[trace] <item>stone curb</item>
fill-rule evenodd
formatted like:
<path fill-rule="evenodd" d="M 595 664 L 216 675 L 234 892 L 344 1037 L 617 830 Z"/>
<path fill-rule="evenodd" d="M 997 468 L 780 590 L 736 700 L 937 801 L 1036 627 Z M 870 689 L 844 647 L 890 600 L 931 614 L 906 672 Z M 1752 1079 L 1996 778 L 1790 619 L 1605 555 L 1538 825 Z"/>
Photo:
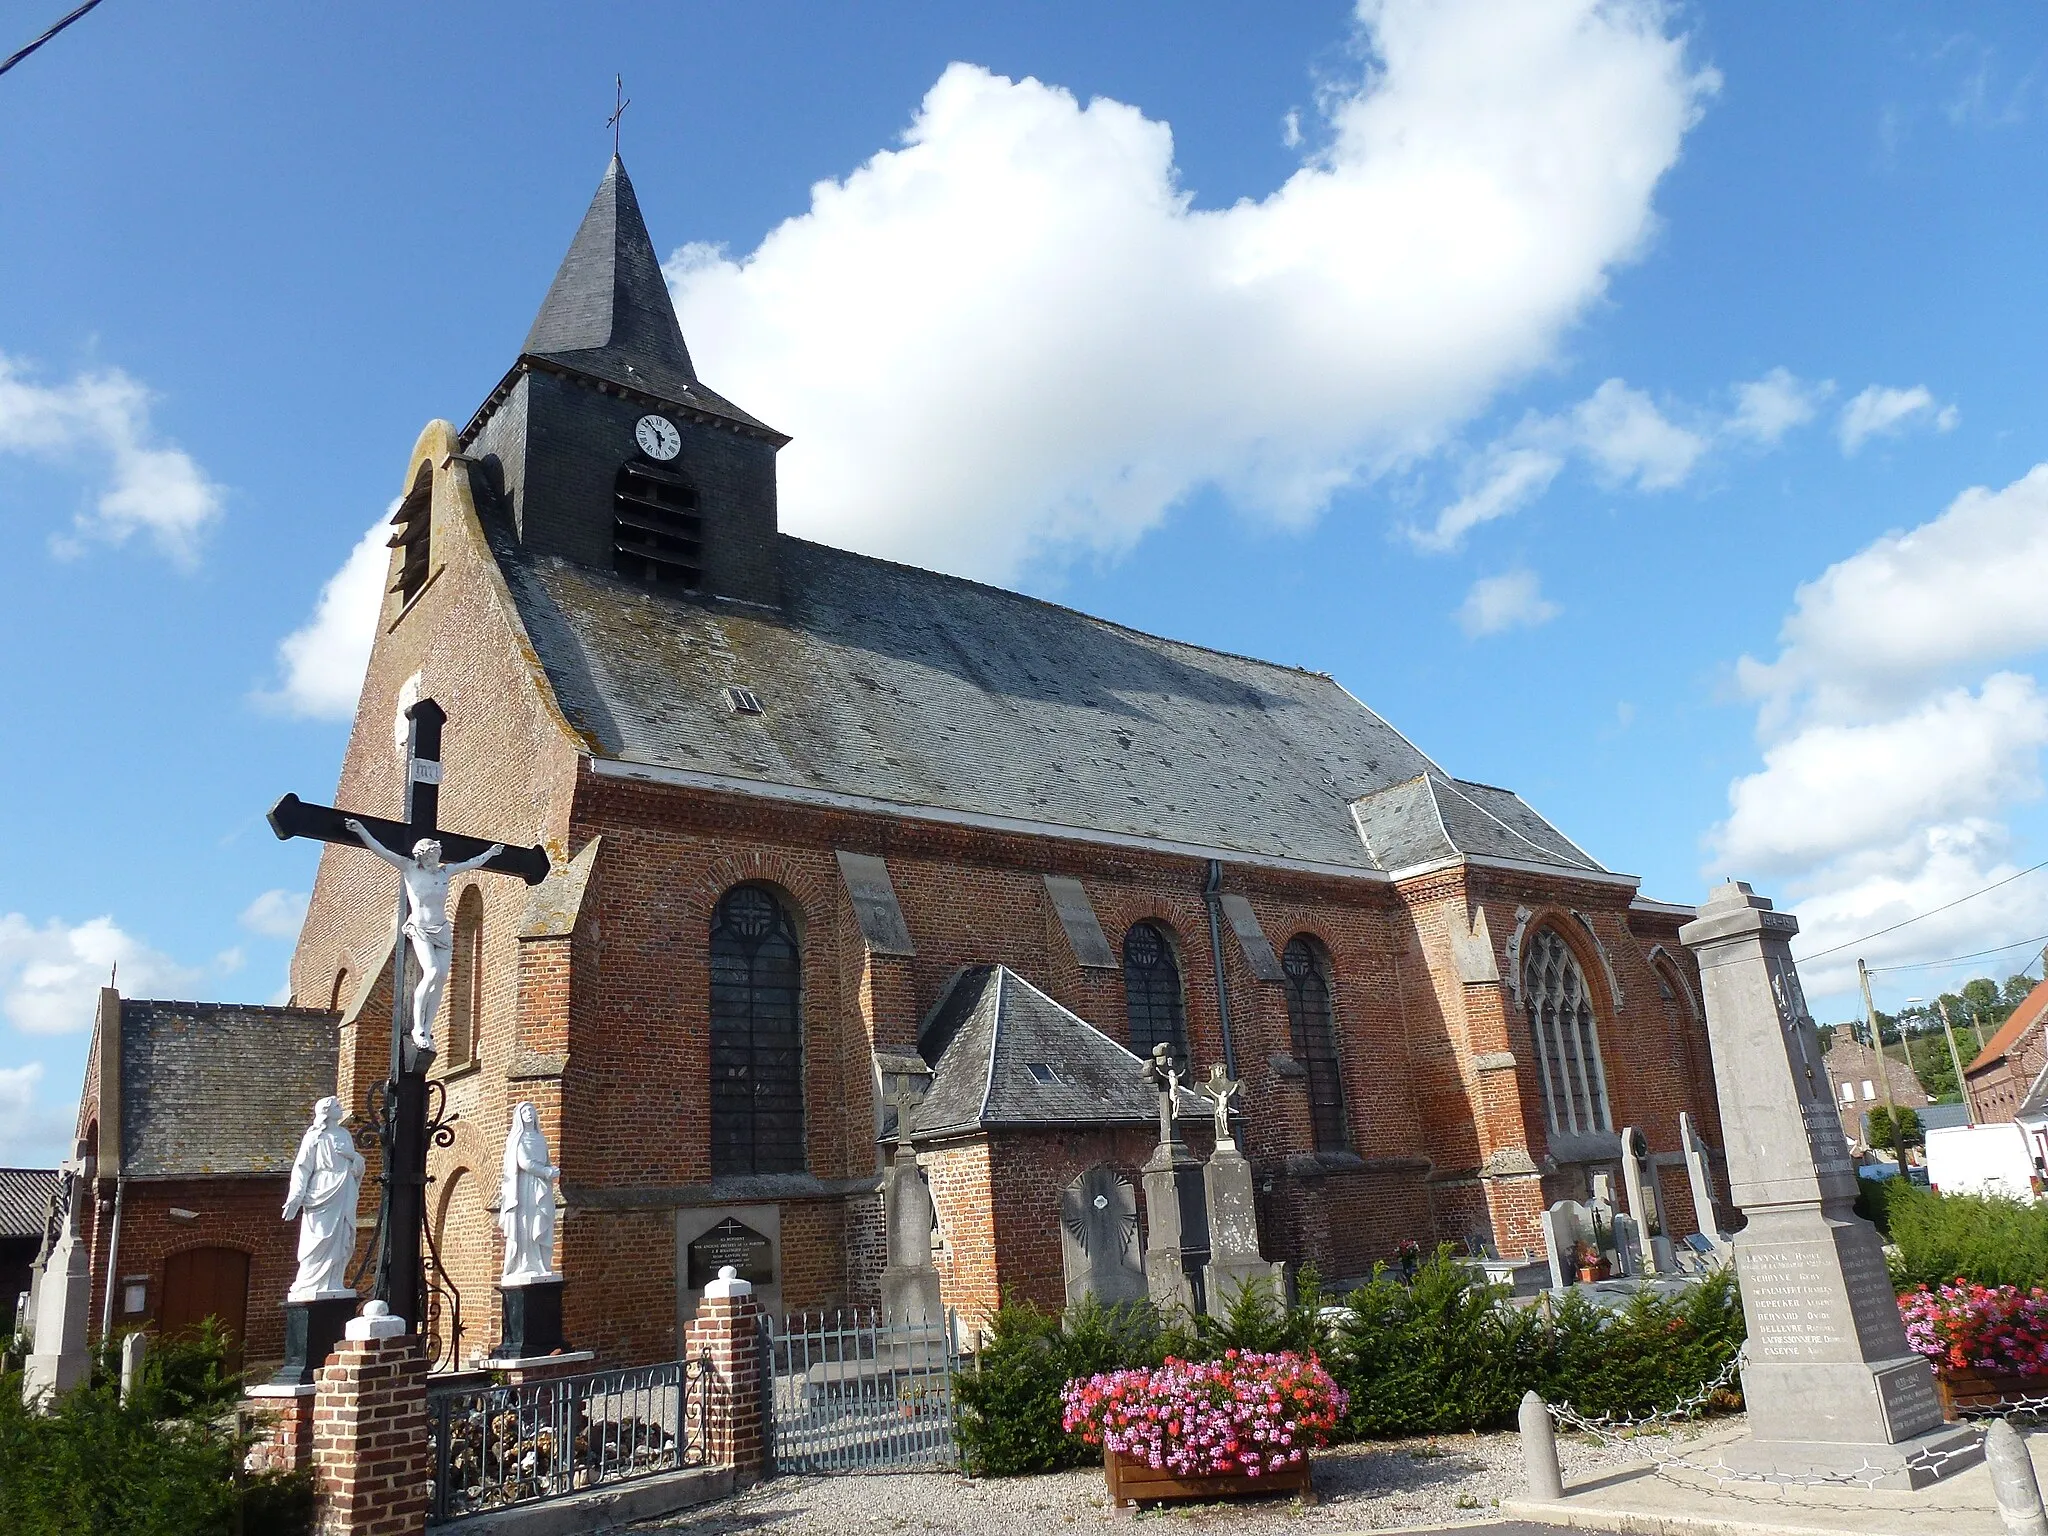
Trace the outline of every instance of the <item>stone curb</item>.
<path fill-rule="evenodd" d="M 1789 1523 L 1783 1520 L 1757 1521 L 1705 1516 L 1635 1512 L 1598 1508 L 1564 1502 L 1513 1499 L 1502 1501 L 1499 1517 L 1547 1524 L 1567 1529 L 1615 1533 L 1624 1536 L 1844 1536 L 1843 1528 Z"/>
<path fill-rule="evenodd" d="M 434 1527 L 439 1536 L 587 1536 L 731 1496 L 737 1490 L 731 1467 L 695 1467 L 638 1479 L 589 1491 L 462 1517 Z"/>

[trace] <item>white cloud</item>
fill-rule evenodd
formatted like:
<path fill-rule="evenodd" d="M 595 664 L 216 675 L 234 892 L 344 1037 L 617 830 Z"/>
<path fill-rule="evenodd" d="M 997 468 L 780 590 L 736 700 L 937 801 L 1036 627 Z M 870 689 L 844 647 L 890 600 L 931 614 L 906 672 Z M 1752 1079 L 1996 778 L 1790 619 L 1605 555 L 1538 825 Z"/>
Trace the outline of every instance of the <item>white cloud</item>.
<path fill-rule="evenodd" d="M 373 642 L 389 567 L 389 525 L 381 519 L 358 541 L 340 568 L 325 582 L 308 622 L 278 643 L 278 665 L 283 678 L 278 688 L 253 696 L 262 706 L 296 716 L 344 720 L 353 718 Z"/>
<path fill-rule="evenodd" d="M 40 1102 L 38 1090 L 46 1071 L 41 1062 L 31 1062 L 22 1066 L 0 1068 L 0 1166 L 25 1167 L 52 1167 L 71 1155 L 76 1124 L 77 1104 L 53 1106 Z"/>
<path fill-rule="evenodd" d="M 1523 570 L 1476 580 L 1456 615 L 1462 628 L 1469 637 L 1479 637 L 1515 628 L 1536 627 L 1557 616 L 1561 609 L 1542 595 L 1537 574 Z"/>
<path fill-rule="evenodd" d="M 204 535 L 221 513 L 221 493 L 190 456 L 173 446 L 155 442 L 150 420 L 150 393 L 121 370 L 79 374 L 63 384 L 38 384 L 22 362 L 0 353 L 0 451 L 66 464 L 102 460 L 108 479 L 92 509 L 76 514 L 70 534 L 52 538 L 53 550 L 64 557 L 82 553 L 89 540 L 119 545 L 140 532 L 177 564 L 194 565 Z"/>
<path fill-rule="evenodd" d="M 1923 418 L 1943 433 L 1953 429 L 1960 417 L 1954 405 L 1940 405 L 1926 387 L 1898 388 L 1871 385 L 1848 402 L 1842 410 L 1838 426 L 1839 443 L 1845 455 L 1854 455 L 1873 436 L 1892 435 Z"/>
<path fill-rule="evenodd" d="M 201 979 L 201 971 L 185 967 L 121 930 L 110 917 L 100 916 L 72 926 L 52 918 L 38 928 L 20 913 L 0 914 L 0 1017 L 31 1035 L 81 1032 L 91 1029 L 98 992 L 118 966 L 118 985 L 124 996 L 176 996 Z"/>
<path fill-rule="evenodd" d="M 1736 408 L 1723 427 L 1727 434 L 1766 446 L 1776 446 L 1790 430 L 1813 421 L 1821 402 L 1833 391 L 1833 383 L 1806 384 L 1781 366 L 1772 369 L 1759 379 L 1735 385 Z"/>
<path fill-rule="evenodd" d="M 2048 646 L 2048 617 L 2037 598 L 2048 578 L 2048 464 L 1999 490 L 1971 489 L 1917 529 L 1886 534 L 1798 589 L 1772 661 L 1741 658 L 1736 676 L 1757 705 L 1763 766 L 1731 783 L 1729 816 L 1709 833 L 1710 874 L 1781 879 L 1805 930 L 1797 948 L 1806 955 L 1853 940 L 1986 887 L 2040 856 L 2015 861 L 2006 815 L 2042 793 L 2041 750 L 2048 742 L 2048 696 L 2027 669 Z M 1874 965 L 1980 950 L 2048 931 L 2048 887 L 2022 880 L 1819 963 L 1807 980 L 1817 995 L 1849 985 L 1858 951 Z M 1939 976 L 1922 976 L 1914 986 L 1945 984 Z"/>
<path fill-rule="evenodd" d="M 1708 445 L 1705 438 L 1668 420 L 1647 394 L 1611 377 L 1573 411 L 1572 422 L 1578 444 L 1609 481 L 1631 483 L 1641 490 L 1669 489 L 1683 483 Z"/>
<path fill-rule="evenodd" d="M 308 909 L 309 894 L 305 892 L 272 889 L 264 892 L 252 901 L 239 917 L 242 926 L 260 935 L 276 938 L 296 938 Z"/>
<path fill-rule="evenodd" d="M 715 387 L 796 437 L 779 462 L 784 525 L 794 533 L 998 579 L 1047 550 L 1123 550 L 1192 490 L 1213 483 L 1242 508 L 1291 525 L 1313 518 L 1336 489 L 1432 449 L 1506 384 L 1553 359 L 1560 337 L 1653 231 L 1651 197 L 1716 79 L 1692 67 L 1653 0 L 1360 0 L 1361 41 L 1373 64 L 1362 82 L 1323 101 L 1328 141 L 1270 196 L 1208 211 L 1178 181 L 1170 128 L 1129 106 L 954 64 L 929 91 L 900 146 L 813 190 L 811 205 L 738 260 L 701 246 L 681 249 L 667 268 L 693 348 Z"/>
<path fill-rule="evenodd" d="M 1417 546 L 1435 553 L 1455 549 L 1473 527 L 1511 514 L 1545 490 L 1563 466 L 1563 459 L 1553 452 L 1532 447 L 1500 444 L 1483 457 L 1479 481 L 1453 504 L 1443 509 L 1432 526 L 1409 531 Z"/>
<path fill-rule="evenodd" d="M 1301 115 L 1299 111 L 1291 109 L 1284 115 L 1282 125 L 1282 142 L 1285 147 L 1298 148 L 1304 140 L 1301 125 Z"/>

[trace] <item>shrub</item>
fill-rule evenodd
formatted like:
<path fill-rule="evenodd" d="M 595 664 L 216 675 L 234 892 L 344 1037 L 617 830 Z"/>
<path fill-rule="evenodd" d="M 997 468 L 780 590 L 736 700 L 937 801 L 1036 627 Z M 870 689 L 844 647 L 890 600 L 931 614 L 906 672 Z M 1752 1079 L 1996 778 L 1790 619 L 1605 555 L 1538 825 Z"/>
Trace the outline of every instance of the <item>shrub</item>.
<path fill-rule="evenodd" d="M 1574 1291 L 1553 1307 L 1537 1338 L 1538 1360 L 1531 1379 L 1515 1393 L 1533 1386 L 1548 1402 L 1567 1403 L 1583 1414 L 1633 1416 L 1673 1412 L 1687 1405 L 1736 1358 L 1747 1332 L 1734 1270 L 1724 1267 L 1672 1297 L 1638 1290 L 1620 1310 L 1602 1310 Z M 1727 1406 L 1739 1399 L 1739 1388 L 1729 1384 Z"/>
<path fill-rule="evenodd" d="M 1898 1299 L 1910 1347 L 1940 1365 L 2028 1375 L 2048 1375 L 2048 1290 L 1961 1283 L 1930 1290 L 1924 1287 Z"/>
<path fill-rule="evenodd" d="M 297 1536 L 311 1528 L 311 1491 L 302 1477 L 267 1476 L 244 1481 L 239 1472 L 249 1441 L 236 1430 L 232 1409 L 240 1384 L 225 1368 L 225 1342 L 210 1328 L 194 1341 L 161 1344 L 146 1361 L 141 1383 L 125 1405 L 120 1399 L 117 1347 L 102 1348 L 87 1379 L 38 1415 L 22 1407 L 20 1373 L 0 1377 L 0 1529 L 14 1536 L 235 1536 Z"/>
<path fill-rule="evenodd" d="M 1245 1354 L 1231 1349 L 1218 1362 L 1194 1363 L 1170 1358 L 1156 1369 L 1129 1369 L 1072 1380 L 1063 1390 L 1063 1427 L 1086 1443 L 1186 1477 L 1241 1474 L 1254 1477 L 1300 1460 L 1328 1442 L 1346 1406 L 1346 1395 L 1316 1360 L 1291 1353 Z"/>
<path fill-rule="evenodd" d="M 1935 1193 L 1910 1187 L 1904 1180 L 1891 1180 L 1884 1198 L 1890 1236 L 1900 1252 L 1893 1273 L 1902 1288 L 1942 1285 L 1964 1277 L 1985 1286 L 2015 1286 L 2025 1289 L 2048 1284 L 2048 1204 L 2033 1204 L 2002 1197 Z"/>

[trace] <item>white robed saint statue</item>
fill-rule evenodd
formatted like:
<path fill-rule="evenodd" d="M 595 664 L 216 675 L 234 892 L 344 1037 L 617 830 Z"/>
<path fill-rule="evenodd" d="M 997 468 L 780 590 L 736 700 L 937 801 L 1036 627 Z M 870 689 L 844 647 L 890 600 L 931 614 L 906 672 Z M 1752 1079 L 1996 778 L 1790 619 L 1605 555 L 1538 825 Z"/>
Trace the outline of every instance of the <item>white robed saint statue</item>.
<path fill-rule="evenodd" d="M 365 1162 L 342 1123 L 343 1107 L 340 1099 L 330 1096 L 317 1101 L 311 1126 L 303 1136 L 293 1163 L 283 1217 L 300 1219 L 297 1272 L 287 1300 L 299 1301 L 352 1294 L 345 1278 L 356 1247 L 356 1215 Z"/>
<path fill-rule="evenodd" d="M 555 1182 L 561 1170 L 551 1163 L 548 1145 L 539 1127 L 535 1105 L 524 1101 L 516 1107 L 505 1144 L 501 1173 L 499 1224 L 506 1240 L 500 1285 L 519 1285 L 557 1278 L 552 1263 L 556 1218 Z"/>

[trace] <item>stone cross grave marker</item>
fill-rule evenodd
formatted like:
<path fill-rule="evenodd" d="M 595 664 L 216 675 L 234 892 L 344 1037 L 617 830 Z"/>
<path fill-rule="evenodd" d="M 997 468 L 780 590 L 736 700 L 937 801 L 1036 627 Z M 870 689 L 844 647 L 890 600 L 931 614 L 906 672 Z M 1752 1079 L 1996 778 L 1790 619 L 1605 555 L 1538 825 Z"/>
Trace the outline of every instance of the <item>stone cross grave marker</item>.
<path fill-rule="evenodd" d="M 1060 1222 L 1066 1301 L 1071 1305 L 1091 1296 L 1107 1305 L 1144 1300 L 1148 1293 L 1138 1237 L 1138 1217 L 1135 1189 L 1128 1178 L 1106 1165 L 1097 1165 L 1083 1172 L 1061 1193 Z"/>
<path fill-rule="evenodd" d="M 1734 1202 L 1748 1218 L 1733 1247 L 1749 1334 L 1743 1381 L 1750 1433 L 1720 1452 L 1732 1471 L 1794 1480 L 1846 1476 L 1880 1487 L 1917 1488 L 1982 1459 L 1975 1428 L 1945 1425 L 1928 1361 L 1909 1349 L 1876 1231 L 1852 1212 L 1858 1185 L 1789 946 L 1798 921 L 1732 880 L 1719 888 L 1678 935 L 1699 959 Z"/>
<path fill-rule="evenodd" d="M 928 1324 L 943 1320 L 940 1280 L 933 1258 L 933 1236 L 937 1214 L 925 1174 L 912 1155 L 900 1154 L 891 1161 L 884 1175 L 883 1200 L 887 1261 L 879 1283 L 884 1313 L 893 1323 Z"/>
<path fill-rule="evenodd" d="M 1717 1251 L 1726 1253 L 1728 1246 L 1722 1235 L 1708 1149 L 1693 1124 L 1689 1113 L 1681 1111 L 1679 1124 L 1681 1145 L 1685 1158 L 1690 1190 L 1695 1209 L 1697 1230 L 1709 1239 Z"/>

